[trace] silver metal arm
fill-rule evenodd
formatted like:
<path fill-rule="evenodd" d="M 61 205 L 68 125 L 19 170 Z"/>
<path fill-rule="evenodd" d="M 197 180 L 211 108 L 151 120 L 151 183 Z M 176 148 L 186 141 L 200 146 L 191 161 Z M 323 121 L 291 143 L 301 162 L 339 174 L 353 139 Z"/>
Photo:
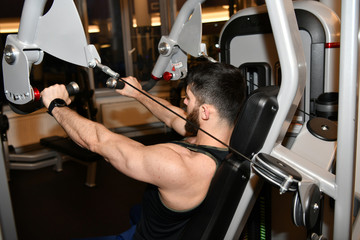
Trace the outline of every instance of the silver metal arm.
<path fill-rule="evenodd" d="M 279 109 L 271 129 L 261 152 L 269 153 L 273 148 L 275 143 L 281 143 L 287 131 L 303 93 L 306 83 L 306 63 L 301 39 L 292 1 L 266 1 L 266 3 L 277 49 L 281 66 L 282 78 L 280 90 L 278 96 Z"/>
<path fill-rule="evenodd" d="M 264 145 L 260 152 L 266 153 L 270 153 L 273 149 L 275 145 L 282 141 L 300 100 L 305 86 L 306 76 L 306 64 L 299 31 L 294 10 L 293 4 L 291 0 L 277 1 L 266 1 L 270 20 L 281 65 L 287 67 L 282 67 L 282 82 L 278 97 L 279 109 Z M 257 195 L 261 186 L 261 182 L 256 175 L 253 175 L 250 180 L 240 201 L 227 233 L 225 239 L 238 239 L 245 224 L 247 218 L 250 213 L 247 209 L 251 209 Z"/>
<path fill-rule="evenodd" d="M 164 74 L 164 80 L 177 80 L 185 77 L 187 73 L 187 57 L 186 53 L 196 57 L 200 56 L 202 51 L 201 42 L 202 31 L 201 12 L 201 4 L 206 0 L 188 0 L 181 9 L 171 30 L 169 36 L 164 36 L 162 37 L 158 46 L 160 55 L 152 72 L 152 77 L 155 79 L 159 79 L 163 77 Z M 166 76 L 163 72 L 167 72 Z"/>
<path fill-rule="evenodd" d="M 43 15 L 44 8 L 47 1 L 48 0 L 41 0 L 33 1 L 29 0 L 24 2 L 24 4 L 18 33 L 18 37 L 19 41 L 24 43 L 25 44 L 33 44 L 35 40 L 36 32 L 39 18 Z"/>
<path fill-rule="evenodd" d="M 65 61 L 78 65 L 86 67 L 96 67 L 96 61 L 101 61 L 96 49 L 93 45 L 88 45 L 80 18 L 73 0 L 54 0 L 53 5 L 45 15 L 43 15 L 46 0 L 26 0 L 23 8 L 18 35 L 8 35 L 2 63 L 3 67 L 4 85 L 5 94 L 8 101 L 15 104 L 20 105 L 28 103 L 35 99 L 35 95 L 33 89 L 30 84 L 29 77 L 32 65 L 41 63 L 45 52 Z"/>
<path fill-rule="evenodd" d="M 340 75 L 338 124 L 338 146 L 337 155 L 336 174 L 337 196 L 335 203 L 334 228 L 334 239 L 351 239 L 352 214 L 352 210 L 354 195 L 354 172 L 356 159 L 355 154 L 357 123 L 357 102 L 358 62 L 358 54 L 359 14 L 359 1 L 347 1 L 343 0 L 341 7 L 342 16 L 341 23 Z"/>

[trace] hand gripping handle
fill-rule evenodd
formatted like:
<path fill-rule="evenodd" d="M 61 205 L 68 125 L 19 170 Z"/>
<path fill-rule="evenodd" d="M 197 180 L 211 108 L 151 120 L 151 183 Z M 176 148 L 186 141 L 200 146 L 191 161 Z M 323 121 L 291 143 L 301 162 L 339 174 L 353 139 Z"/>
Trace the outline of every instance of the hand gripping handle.
<path fill-rule="evenodd" d="M 20 105 L 8 102 L 10 107 L 15 113 L 24 115 L 27 114 L 34 112 L 44 107 L 41 97 L 35 97 L 34 101 L 30 102 L 26 104 Z M 79 91 L 79 87 L 77 83 L 73 82 L 70 82 L 66 87 L 67 93 L 68 91 L 69 96 L 72 96 L 78 93 Z M 34 89 L 34 93 L 39 92 L 37 89 Z M 37 95 L 40 96 L 40 94 Z"/>
<path fill-rule="evenodd" d="M 106 85 L 108 88 L 115 89 L 123 89 L 125 87 L 125 83 L 122 81 L 112 77 L 111 77 L 106 81 Z"/>

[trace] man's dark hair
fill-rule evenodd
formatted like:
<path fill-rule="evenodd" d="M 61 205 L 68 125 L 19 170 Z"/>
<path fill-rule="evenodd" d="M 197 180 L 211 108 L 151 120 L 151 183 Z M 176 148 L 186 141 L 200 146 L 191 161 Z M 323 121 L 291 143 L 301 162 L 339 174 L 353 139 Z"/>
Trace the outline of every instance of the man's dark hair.
<path fill-rule="evenodd" d="M 242 106 L 246 97 L 246 85 L 244 77 L 239 69 L 229 64 L 208 62 L 204 63 L 201 63 L 190 69 L 186 81 L 195 96 L 199 104 L 210 104 L 215 106 L 219 112 L 220 116 L 225 119 L 231 124 L 235 123 L 238 113 Z"/>

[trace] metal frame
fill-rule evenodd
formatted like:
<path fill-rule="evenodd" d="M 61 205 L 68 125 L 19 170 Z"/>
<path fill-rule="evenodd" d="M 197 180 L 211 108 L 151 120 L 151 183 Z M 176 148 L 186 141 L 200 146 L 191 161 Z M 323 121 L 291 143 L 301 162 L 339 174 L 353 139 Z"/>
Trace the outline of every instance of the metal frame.
<path fill-rule="evenodd" d="M 124 50 L 125 70 L 126 74 L 132 76 L 134 73 L 133 65 L 133 61 L 131 43 L 131 35 L 127 33 L 130 33 L 130 27 L 131 25 L 129 13 L 129 5 L 127 0 L 120 0 L 121 14 L 121 20 L 123 32 L 123 46 Z"/>
<path fill-rule="evenodd" d="M 342 1 L 341 10 L 342 14 L 341 25 L 341 30 L 340 69 L 339 103 L 338 136 L 337 162 L 336 166 L 337 170 L 336 176 L 337 196 L 335 203 L 334 230 L 334 239 L 350 239 L 352 228 L 352 213 L 354 193 L 354 183 L 355 159 L 357 124 L 357 102 L 358 54 L 359 12 L 359 1 L 354 0 L 352 1 Z"/>
<path fill-rule="evenodd" d="M 352 232 L 352 217 L 354 190 L 354 178 L 356 130 L 357 116 L 356 117 L 357 105 L 356 98 L 357 94 L 359 13 L 359 2 L 355 0 L 342 2 L 340 69 L 338 140 L 337 165 L 337 175 L 333 174 L 282 146 L 281 143 L 289 126 L 305 87 L 306 72 L 305 59 L 293 7 L 291 0 L 276 1 L 268 0 L 266 2 L 280 61 L 284 67 L 282 69 L 282 83 L 278 97 L 279 110 L 269 134 L 261 152 L 268 153 L 291 166 L 300 172 L 303 178 L 318 185 L 321 191 L 335 199 L 334 239 L 350 239 Z M 230 239 L 238 239 L 242 229 L 261 184 L 258 177 L 253 175 L 246 188 L 225 238 Z M 11 201 L 7 181 L 3 155 L 1 155 L 0 174 L 0 212 L 1 228 L 4 239 L 17 239 L 14 217 L 12 212 Z M 22 17 L 18 38 L 21 42 L 32 44 L 34 35 L 37 25 L 37 21 L 30 21 L 27 19 L 35 19 L 42 14 L 39 11 L 39 4 L 32 5 L 32 0 L 26 0 L 24 6 L 27 10 Z M 175 46 L 182 30 L 182 24 L 187 21 L 194 8 L 205 0 L 188 0 L 172 28 L 180 31 L 171 31 L 169 38 L 173 47 Z M 160 56 L 158 63 L 162 66 L 157 68 L 157 75 L 162 75 L 162 69 L 168 65 L 169 56 Z M 358 230 L 354 229 L 353 238 L 359 238 Z M 360 221 L 358 216 L 354 223 L 358 226 Z"/>
<path fill-rule="evenodd" d="M 306 72 L 306 67 L 304 54 L 302 49 L 302 45 L 293 6 L 291 0 L 283 1 L 274 1 L 268 0 L 266 2 L 275 40 L 277 46 L 280 63 L 289 67 L 283 68 L 282 77 L 283 81 L 278 96 L 279 110 L 274 120 L 274 123 L 269 133 L 261 152 L 270 153 L 276 143 L 281 143 L 289 126 L 298 104 L 300 100 L 305 86 Z M 258 193 L 261 188 L 261 183 L 256 175 L 253 175 L 247 186 L 236 211 L 227 233 L 224 239 L 238 239 L 246 222 Z"/>
<path fill-rule="evenodd" d="M 267 7 L 281 63 L 287 68 L 282 68 L 283 78 L 281 89 L 291 91 L 283 95 L 280 90 L 278 99 L 282 112 L 275 121 L 277 125 L 273 126 L 264 147 L 260 152 L 269 152 L 275 157 L 299 171 L 303 177 L 304 181 L 309 181 L 319 186 L 322 192 L 335 199 L 334 239 L 351 239 L 354 190 L 355 153 L 357 114 L 356 116 L 357 104 L 356 98 L 357 92 L 358 40 L 359 22 L 359 3 L 355 1 L 342 1 L 342 14 L 343 18 L 341 24 L 341 37 L 340 80 L 340 92 L 338 132 L 337 174 L 335 175 L 320 167 L 313 161 L 306 159 L 281 145 L 282 140 L 291 120 L 293 110 L 285 102 L 297 105 L 298 93 L 303 91 L 302 81 L 296 82 L 296 77 L 303 79 L 303 74 L 295 71 L 302 71 L 301 60 L 302 53 L 292 51 L 297 33 L 293 32 L 286 36 L 288 32 L 286 24 L 292 25 L 291 19 L 286 19 L 285 9 L 291 11 L 290 3 L 284 1 L 284 5 L 279 1 L 267 1 Z M 250 208 L 250 204 L 258 190 L 259 186 L 252 187 L 257 180 L 254 179 L 247 190 L 247 195 L 241 199 L 239 206 L 228 232 L 226 239 L 238 239 L 248 214 L 244 209 Z M 300 64 L 296 65 L 296 54 L 300 54 Z M 353 238 L 359 238 L 359 234 L 356 234 L 354 227 Z M 299 85 L 297 95 L 292 91 Z M 360 220 L 356 219 L 355 224 L 359 225 Z M 295 96 L 292 102 L 291 96 Z M 288 86 L 284 87 L 285 82 Z"/>

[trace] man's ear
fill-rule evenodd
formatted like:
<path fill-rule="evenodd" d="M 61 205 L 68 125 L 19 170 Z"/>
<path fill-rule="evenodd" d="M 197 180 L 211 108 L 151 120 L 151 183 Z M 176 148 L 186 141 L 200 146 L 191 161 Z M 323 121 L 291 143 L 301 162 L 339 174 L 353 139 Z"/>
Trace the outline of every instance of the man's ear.
<path fill-rule="evenodd" d="M 200 107 L 200 117 L 204 120 L 208 120 L 210 118 L 211 108 L 208 104 L 202 104 Z"/>

